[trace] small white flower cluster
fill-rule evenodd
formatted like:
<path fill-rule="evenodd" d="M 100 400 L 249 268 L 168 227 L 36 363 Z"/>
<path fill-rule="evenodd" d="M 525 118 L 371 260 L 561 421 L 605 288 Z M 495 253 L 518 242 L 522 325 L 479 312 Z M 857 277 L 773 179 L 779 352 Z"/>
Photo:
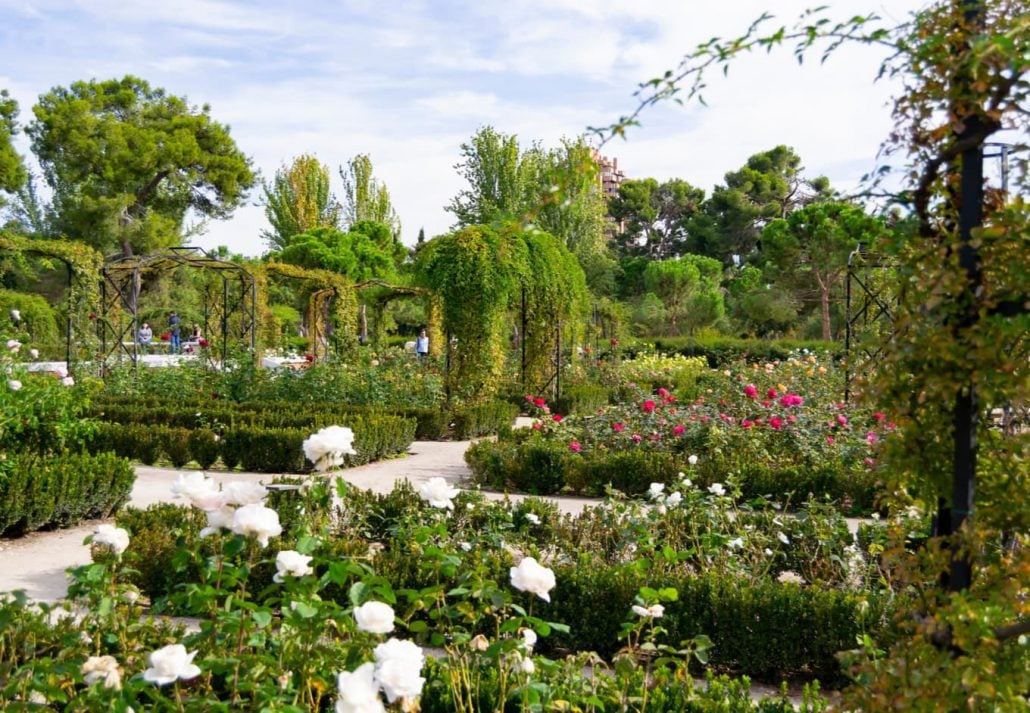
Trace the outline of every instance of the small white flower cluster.
<path fill-rule="evenodd" d="M 664 606 L 660 604 L 655 604 L 648 607 L 637 605 L 632 605 L 632 611 L 640 617 L 654 619 L 661 618 L 664 614 Z"/>
<path fill-rule="evenodd" d="M 221 529 L 227 529 L 237 534 L 255 537 L 262 547 L 267 546 L 269 539 L 280 535 L 282 531 L 277 512 L 262 505 L 268 491 L 261 483 L 245 482 L 230 483 L 219 489 L 213 480 L 202 473 L 195 472 L 181 475 L 171 489 L 175 496 L 188 498 L 192 505 L 207 514 L 207 526 L 200 533 L 201 538 L 216 533 Z"/>
<path fill-rule="evenodd" d="M 319 472 L 326 472 L 340 466 L 344 463 L 346 455 L 356 455 L 357 453 L 353 446 L 354 436 L 353 432 L 349 427 L 334 426 L 324 427 L 310 436 L 304 441 L 302 446 L 305 457 L 313 463 Z"/>
<path fill-rule="evenodd" d="M 453 509 L 453 498 L 459 494 L 460 490 L 450 486 L 444 478 L 437 476 L 431 478 L 425 482 L 420 484 L 418 488 L 421 498 L 429 503 L 432 507 L 440 509 Z"/>
<path fill-rule="evenodd" d="M 374 648 L 375 662 L 366 662 L 352 672 L 341 672 L 338 676 L 338 697 L 335 707 L 336 713 L 385 713 L 385 708 L 379 696 L 380 689 L 390 704 L 400 699 L 405 710 L 413 710 L 417 697 L 421 694 L 425 680 L 420 674 L 425 662 L 424 655 L 421 648 L 412 642 L 392 638 Z"/>
<path fill-rule="evenodd" d="M 708 487 L 708 491 L 712 494 L 718 497 L 723 497 L 726 493 L 725 487 L 720 483 L 713 483 Z"/>
<path fill-rule="evenodd" d="M 121 689 L 121 672 L 117 661 L 113 656 L 105 655 L 103 656 L 90 656 L 82 666 L 81 671 L 84 681 L 88 686 L 101 681 L 105 687 L 117 690 Z"/>
<path fill-rule="evenodd" d="M 278 553 L 275 561 L 277 572 L 273 577 L 273 581 L 281 584 L 286 576 L 300 577 L 313 574 L 313 570 L 310 564 L 312 557 L 301 554 L 293 550 L 283 550 Z"/>
<path fill-rule="evenodd" d="M 671 507 L 675 507 L 681 503 L 683 497 L 680 492 L 675 491 L 667 495 L 664 494 L 664 484 L 655 482 L 650 484 L 649 491 L 649 497 L 659 505 L 659 511 L 664 512 L 666 506 Z"/>

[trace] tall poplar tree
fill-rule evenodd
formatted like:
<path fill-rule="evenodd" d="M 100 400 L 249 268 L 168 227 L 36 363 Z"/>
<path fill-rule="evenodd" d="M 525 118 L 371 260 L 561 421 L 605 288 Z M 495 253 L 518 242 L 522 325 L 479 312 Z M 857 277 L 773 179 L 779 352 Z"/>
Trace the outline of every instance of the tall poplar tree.
<path fill-rule="evenodd" d="M 270 230 L 263 231 L 262 236 L 272 249 L 284 249 L 294 236 L 322 227 L 337 228 L 340 222 L 342 207 L 330 191 L 329 168 L 310 155 L 297 156 L 289 166 L 283 165 L 276 173 L 272 181 L 263 184 L 265 214 L 271 226 Z"/>
<path fill-rule="evenodd" d="M 344 196 L 343 217 L 349 226 L 364 221 L 380 223 L 389 227 L 395 239 L 399 240 L 401 233 L 401 222 L 394 208 L 387 188 L 374 177 L 372 162 L 367 154 L 358 154 L 349 161 L 346 167 L 341 167 L 340 174 L 344 184 Z"/>

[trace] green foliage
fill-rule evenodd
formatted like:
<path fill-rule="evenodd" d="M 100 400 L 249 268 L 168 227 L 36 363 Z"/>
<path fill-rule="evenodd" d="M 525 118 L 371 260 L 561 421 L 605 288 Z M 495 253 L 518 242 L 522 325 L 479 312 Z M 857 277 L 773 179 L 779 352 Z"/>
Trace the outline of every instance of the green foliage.
<path fill-rule="evenodd" d="M 80 451 L 90 436 L 94 427 L 93 422 L 81 418 L 88 405 L 88 393 L 80 386 L 64 386 L 61 380 L 48 374 L 27 372 L 8 363 L 5 368 L 10 369 L 0 384 L 0 452 L 7 454 L 24 452 L 45 456 L 56 453 Z M 12 388 L 11 381 L 21 385 L 18 389 Z"/>
<path fill-rule="evenodd" d="M 180 243 L 187 211 L 193 210 L 208 218 L 225 218 L 242 202 L 255 179 L 248 159 L 238 150 L 226 127 L 212 120 L 206 106 L 199 110 L 190 106 L 185 98 L 170 96 L 137 77 L 127 76 L 120 80 L 76 82 L 67 88 L 57 87 L 41 97 L 34 109 L 35 121 L 26 129 L 45 178 L 54 193 L 55 227 L 60 233 L 81 237 L 102 252 L 119 249 L 126 255 Z"/>
<path fill-rule="evenodd" d="M 842 348 L 841 344 L 819 341 L 741 339 L 721 337 L 677 338 L 661 338 L 653 340 L 653 346 L 656 351 L 666 354 L 674 354 L 690 357 L 704 357 L 711 368 L 718 368 L 739 361 L 763 363 L 788 360 L 792 354 L 803 351 L 835 357 L 842 355 Z M 631 346 L 627 349 L 632 353 L 635 349 Z"/>
<path fill-rule="evenodd" d="M 491 401 L 484 403 L 472 404 L 458 408 L 452 413 L 454 437 L 460 440 L 467 440 L 510 430 L 519 409 L 512 404 L 504 401 Z"/>
<path fill-rule="evenodd" d="M 15 150 L 12 141 L 18 130 L 17 123 L 18 106 L 16 101 L 10 97 L 8 90 L 0 90 L 0 191 L 14 192 L 26 183 L 28 175 L 21 157 Z M 4 205 L 1 198 L 0 205 Z"/>
<path fill-rule="evenodd" d="M 554 412 L 564 415 L 576 413 L 583 414 L 591 414 L 608 404 L 610 396 L 609 390 L 602 386 L 587 384 L 569 386 L 563 390 L 562 396 L 553 403 Z"/>
<path fill-rule="evenodd" d="M 468 142 L 461 145 L 462 160 L 456 167 L 468 185 L 453 198 L 446 209 L 455 215 L 457 228 L 517 220 L 535 210 L 539 193 L 540 149 L 535 146 L 524 153 L 520 150 L 517 137 L 500 133 L 488 125 L 479 129 Z"/>
<path fill-rule="evenodd" d="M 399 217 L 394 209 L 386 186 L 373 177 L 373 170 L 371 160 L 367 154 L 358 154 L 348 162 L 346 168 L 340 167 L 340 175 L 344 183 L 344 195 L 345 199 L 343 217 L 352 230 L 359 223 L 366 222 L 377 223 L 387 227 L 392 238 L 400 245 L 401 225 Z"/>
<path fill-rule="evenodd" d="M 687 252 L 688 233 L 693 219 L 700 210 L 704 199 L 704 190 L 692 186 L 682 179 L 672 179 L 662 183 L 652 178 L 625 181 L 619 186 L 617 195 L 609 201 L 609 212 L 617 223 L 623 223 L 626 227 L 616 238 L 621 254 L 625 256 L 644 256 L 652 260 L 664 260 L 676 257 Z"/>
<path fill-rule="evenodd" d="M 830 315 L 831 295 L 839 286 L 847 271 L 848 257 L 859 244 L 869 246 L 877 243 L 886 231 L 882 221 L 869 215 L 860 207 L 841 202 L 816 202 L 795 211 L 785 219 L 774 220 L 765 227 L 762 233 L 762 258 L 770 263 L 780 283 L 794 284 L 817 295 L 822 323 L 822 339 L 829 341 L 832 337 Z"/>
<path fill-rule="evenodd" d="M 272 228 L 261 233 L 272 249 L 282 249 L 288 246 L 294 236 L 319 228 L 339 226 L 342 208 L 330 191 L 329 169 L 313 156 L 305 154 L 295 158 L 289 166 L 283 165 L 276 173 L 272 181 L 262 185 L 266 217 Z"/>
<path fill-rule="evenodd" d="M 643 278 L 646 289 L 656 294 L 665 306 L 668 320 L 668 334 L 674 336 L 685 330 L 691 334 L 699 328 L 713 324 L 723 316 L 724 308 L 721 286 L 722 266 L 717 260 L 697 255 L 686 254 L 679 258 L 650 262 L 644 270 Z"/>
<path fill-rule="evenodd" d="M 136 476 L 128 461 L 111 454 L 88 455 L 84 454 L 51 455 L 44 457 L 31 453 L 10 455 L 0 462 L 0 535 L 19 535 L 41 529 L 71 526 L 84 520 L 108 517 L 128 500 Z"/>
<path fill-rule="evenodd" d="M 208 470 L 219 458 L 219 446 L 217 435 L 213 431 L 206 429 L 193 429 L 188 432 L 188 450 L 193 460 L 195 460 L 202 470 Z"/>
<path fill-rule="evenodd" d="M 385 225 L 367 222 L 354 225 L 348 233 L 333 227 L 319 227 L 291 237 L 286 247 L 277 253 L 270 255 L 271 259 L 313 270 L 324 270 L 341 274 L 357 282 L 376 278 L 387 279 L 393 277 L 396 266 L 395 260 L 399 245 L 394 239 Z"/>
<path fill-rule="evenodd" d="M 191 451 L 191 433 L 190 429 L 180 428 L 158 427 L 156 429 L 160 441 L 162 450 L 169 460 L 174 468 L 181 468 L 193 459 Z"/>
<path fill-rule="evenodd" d="M 18 309 L 21 318 L 17 325 L 18 332 L 24 336 L 22 349 L 38 348 L 42 357 L 61 355 L 62 361 L 65 353 L 64 334 L 58 323 L 58 316 L 48 301 L 42 296 L 0 289 L 0 320 L 6 317 L 12 309 Z"/>

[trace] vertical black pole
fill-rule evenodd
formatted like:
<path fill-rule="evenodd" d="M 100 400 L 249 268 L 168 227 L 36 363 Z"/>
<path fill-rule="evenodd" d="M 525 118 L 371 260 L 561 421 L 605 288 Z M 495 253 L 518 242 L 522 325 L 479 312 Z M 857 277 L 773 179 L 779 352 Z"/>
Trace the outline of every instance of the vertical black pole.
<path fill-rule="evenodd" d="M 222 326 L 221 324 L 222 342 L 222 354 L 221 365 L 224 372 L 227 360 L 227 350 L 229 329 L 228 290 L 228 283 L 225 277 L 222 276 L 223 285 Z"/>
<path fill-rule="evenodd" d="M 967 333 L 977 321 L 976 296 L 981 286 L 982 276 L 978 251 L 972 240 L 972 231 L 983 223 L 983 154 L 982 141 L 964 151 L 961 156 L 958 263 L 967 277 L 965 313 L 959 320 L 959 334 Z M 976 474 L 978 402 L 974 384 L 971 377 L 957 394 L 954 411 L 954 461 L 952 506 L 950 515 L 951 533 L 956 533 L 973 510 Z M 952 557 L 948 587 L 953 591 L 966 590 L 971 584 L 972 570 L 970 557 L 955 551 Z M 961 0 L 964 17 L 968 28 L 977 27 L 981 18 L 980 0 Z M 958 138 L 962 140 L 974 136 L 980 129 L 979 117 L 972 111 L 961 119 L 964 127 Z"/>
<path fill-rule="evenodd" d="M 519 343 L 521 355 L 521 378 L 523 390 L 526 390 L 527 385 L 526 362 L 527 358 L 526 351 L 526 329 L 527 327 L 526 292 L 523 287 L 521 297 L 521 332 L 519 338 Z"/>

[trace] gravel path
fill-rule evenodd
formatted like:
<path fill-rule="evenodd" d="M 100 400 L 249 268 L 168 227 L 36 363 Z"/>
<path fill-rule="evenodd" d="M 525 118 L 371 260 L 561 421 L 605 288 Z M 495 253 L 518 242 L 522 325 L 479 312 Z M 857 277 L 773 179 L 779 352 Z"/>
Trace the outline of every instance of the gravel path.
<path fill-rule="evenodd" d="M 101 521 L 90 521 L 73 528 L 44 532 L 37 532 L 15 539 L 0 539 L 0 592 L 24 589 L 31 599 L 52 602 L 64 596 L 67 590 L 66 568 L 90 563 L 89 548 L 82 543 Z M 354 485 L 381 493 L 389 492 L 397 481 L 405 479 L 416 485 L 438 475 L 459 486 L 470 474 L 463 457 L 470 441 L 449 442 L 417 441 L 412 444 L 407 457 L 387 460 L 333 473 Z M 141 508 L 164 502 L 183 503 L 173 499 L 170 487 L 182 471 L 141 465 L 136 467 L 137 478 L 128 505 Z M 276 477 L 272 474 L 232 473 L 213 471 L 209 474 L 219 483 L 242 480 L 270 482 Z M 562 512 L 575 514 L 596 501 L 582 498 L 554 498 Z M 503 499 L 503 494 L 485 493 L 489 499 Z M 511 496 L 512 501 L 522 496 Z"/>

